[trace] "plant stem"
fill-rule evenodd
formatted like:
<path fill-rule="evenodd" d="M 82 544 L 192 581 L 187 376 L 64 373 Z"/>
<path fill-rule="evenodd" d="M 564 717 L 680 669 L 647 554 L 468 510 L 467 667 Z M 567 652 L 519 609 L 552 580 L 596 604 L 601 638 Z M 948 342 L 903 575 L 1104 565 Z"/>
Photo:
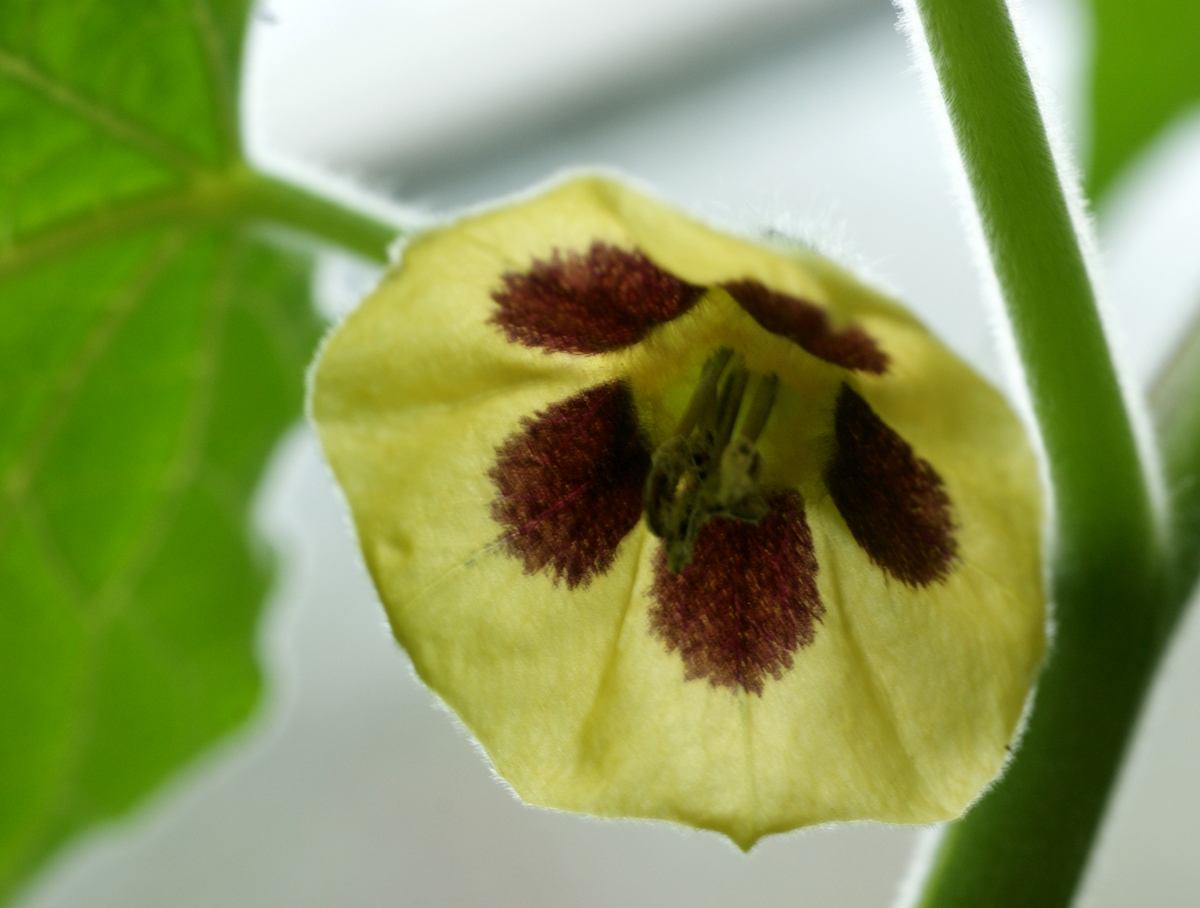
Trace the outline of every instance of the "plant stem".
<path fill-rule="evenodd" d="M 1200 575 L 1200 482 L 1196 481 L 1200 473 L 1200 318 L 1190 326 L 1179 346 L 1158 377 L 1151 391 L 1150 401 L 1172 508 L 1171 588 L 1162 623 L 1164 636 L 1172 631 Z"/>
<path fill-rule="evenodd" d="M 381 263 L 388 262 L 388 247 L 402 231 L 398 228 L 309 193 L 299 188 L 246 169 L 241 179 L 243 212 L 245 216 L 288 226 Z"/>
<path fill-rule="evenodd" d="M 1163 644 L 1164 568 L 1144 466 L 1099 319 L 1083 253 L 1005 0 L 909 0 L 916 8 L 911 25 L 927 41 L 1028 382 L 1047 456 L 1054 493 L 1056 541 L 1051 584 L 1057 630 L 1018 755 L 998 785 L 946 832 L 920 904 L 929 907 L 1066 906 L 1075 891 Z"/>
<path fill-rule="evenodd" d="M 255 172 L 238 163 L 227 170 L 200 171 L 182 186 L 120 204 L 106 206 L 63 227 L 51 229 L 0 248 L 0 278 L 98 241 L 154 226 L 188 226 L 214 223 L 257 222 L 286 227 L 385 264 L 390 243 L 401 233 L 401 229 Z"/>

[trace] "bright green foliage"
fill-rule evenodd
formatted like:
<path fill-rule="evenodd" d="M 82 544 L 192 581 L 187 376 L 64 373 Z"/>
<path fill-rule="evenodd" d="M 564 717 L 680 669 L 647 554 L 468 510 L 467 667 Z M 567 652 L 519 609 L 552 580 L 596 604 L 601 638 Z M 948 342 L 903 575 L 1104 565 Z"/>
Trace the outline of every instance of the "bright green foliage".
<path fill-rule="evenodd" d="M 0 6 L 0 742 L 0 898 L 12 891 L 58 842 L 86 825 L 125 811 L 157 783 L 251 711 L 261 684 L 252 649 L 256 620 L 269 580 L 269 565 L 248 546 L 248 501 L 276 437 L 299 411 L 303 371 L 318 329 L 308 304 L 306 261 L 272 248 L 246 219 L 254 206 L 244 200 L 266 183 L 248 175 L 240 163 L 236 132 L 236 72 L 246 0 L 148 0 L 134 4 L 72 0 L 5 0 Z"/>
<path fill-rule="evenodd" d="M 73 0 L 6 0 L 0 13 L 0 192 L 4 240 L 17 243 L 52 224 L 152 192 L 183 185 L 200 170 L 231 164 L 238 155 L 234 125 L 234 61 L 240 48 L 245 0 L 220 4 L 234 9 L 214 10 L 203 0 L 152 0 L 139 4 L 83 3 Z"/>
<path fill-rule="evenodd" d="M 1124 167 L 1177 116 L 1200 101 L 1200 2 L 1189 0 L 1092 0 L 1095 42 L 1092 90 L 1093 141 L 1089 177 L 1090 196 L 1098 199 Z"/>

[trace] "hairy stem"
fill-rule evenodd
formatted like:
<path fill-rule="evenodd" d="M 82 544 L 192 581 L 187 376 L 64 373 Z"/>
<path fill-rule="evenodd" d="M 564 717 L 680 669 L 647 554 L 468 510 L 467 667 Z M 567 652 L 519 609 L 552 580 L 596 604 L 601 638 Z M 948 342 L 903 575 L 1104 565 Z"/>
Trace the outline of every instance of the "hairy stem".
<path fill-rule="evenodd" d="M 914 41 L 927 43 L 1017 345 L 1047 454 L 1054 493 L 1056 538 L 1051 583 L 1057 630 L 1019 753 L 1002 779 L 967 815 L 947 830 L 920 903 L 931 908 L 1005 906 L 1062 906 L 1069 903 L 1080 878 L 1162 646 L 1167 583 L 1145 467 L 1097 313 L 1086 262 L 1005 0 L 911 0 Z"/>
<path fill-rule="evenodd" d="M 1200 576 L 1200 318 L 1196 318 L 1152 387 L 1150 401 L 1167 483 L 1172 516 L 1171 581 L 1168 602 L 1162 618 L 1162 631 L 1165 637 L 1173 630 Z"/>
<path fill-rule="evenodd" d="M 253 171 L 238 163 L 225 171 L 200 171 L 182 186 L 102 208 L 60 227 L 53 227 L 0 248 L 0 278 L 87 245 L 148 227 L 240 222 L 282 226 L 385 264 L 389 245 L 400 232 L 398 228 Z"/>

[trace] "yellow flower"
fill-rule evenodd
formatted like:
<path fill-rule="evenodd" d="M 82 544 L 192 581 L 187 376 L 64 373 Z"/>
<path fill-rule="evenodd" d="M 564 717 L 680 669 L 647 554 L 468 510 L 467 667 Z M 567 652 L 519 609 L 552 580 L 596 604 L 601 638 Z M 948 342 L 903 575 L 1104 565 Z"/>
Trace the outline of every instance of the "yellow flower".
<path fill-rule="evenodd" d="M 329 337 L 313 371 L 311 408 L 325 452 L 349 501 L 364 554 L 395 631 L 422 678 L 455 710 L 520 796 L 533 803 L 601 815 L 663 818 L 721 831 L 745 849 L 765 834 L 838 819 L 922 823 L 958 816 L 1001 768 L 1044 648 L 1039 475 L 1022 428 L 1003 398 L 899 306 L 809 250 L 772 248 L 717 232 L 612 181 L 583 177 L 540 195 L 430 231 L 414 239 L 372 296 Z"/>

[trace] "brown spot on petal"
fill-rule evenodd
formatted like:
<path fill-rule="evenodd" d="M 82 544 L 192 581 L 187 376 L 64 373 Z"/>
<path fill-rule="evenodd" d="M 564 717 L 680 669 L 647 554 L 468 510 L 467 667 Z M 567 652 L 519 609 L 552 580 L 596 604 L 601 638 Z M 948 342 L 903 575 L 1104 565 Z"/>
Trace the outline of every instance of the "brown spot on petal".
<path fill-rule="evenodd" d="M 711 520 L 699 534 L 692 563 L 678 574 L 670 573 L 661 547 L 655 562 L 655 576 L 651 592 L 656 602 L 649 614 L 652 630 L 671 651 L 680 651 L 687 679 L 707 678 L 712 686 L 739 689 L 761 695 L 767 676 L 777 680 L 793 666 L 793 653 L 814 641 L 816 623 L 824 613 L 816 583 L 817 563 L 801 497 L 791 491 L 769 497 L 770 512 L 757 524 L 725 519 Z"/>
<path fill-rule="evenodd" d="M 640 252 L 622 249 L 596 241 L 585 254 L 554 251 L 549 261 L 535 260 L 527 272 L 510 272 L 503 276 L 504 287 L 492 294 L 499 308 L 490 321 L 500 327 L 511 342 L 555 352 L 596 355 L 638 343 L 653 327 L 678 317 L 692 307 L 704 292 L 704 288 L 691 285 L 655 265 Z"/>
<path fill-rule="evenodd" d="M 506 553 L 522 560 L 527 574 L 546 569 L 571 589 L 588 584 L 593 577 L 610 569 L 620 543 L 641 518 L 643 488 L 651 458 L 641 439 L 631 392 L 624 382 L 613 382 L 587 390 L 522 420 L 520 429 L 499 446 L 496 463 L 488 474 L 498 492 L 492 503 L 492 517 L 507 530 L 501 541 Z"/>
<path fill-rule="evenodd" d="M 756 322 L 767 331 L 788 338 L 812 355 L 843 368 L 879 374 L 886 372 L 890 358 L 864 330 L 854 325 L 835 331 L 826 311 L 815 304 L 768 288 L 755 280 L 740 280 L 721 285 Z"/>
<path fill-rule="evenodd" d="M 877 416 L 865 400 L 846 385 L 842 386 L 837 402 L 835 420 L 836 451 L 824 478 L 837 506 L 858 544 L 865 550 L 873 563 L 910 586 L 923 586 L 946 578 L 957 552 L 949 500 L 942 479 L 932 466 L 914 453 L 910 445 Z"/>

